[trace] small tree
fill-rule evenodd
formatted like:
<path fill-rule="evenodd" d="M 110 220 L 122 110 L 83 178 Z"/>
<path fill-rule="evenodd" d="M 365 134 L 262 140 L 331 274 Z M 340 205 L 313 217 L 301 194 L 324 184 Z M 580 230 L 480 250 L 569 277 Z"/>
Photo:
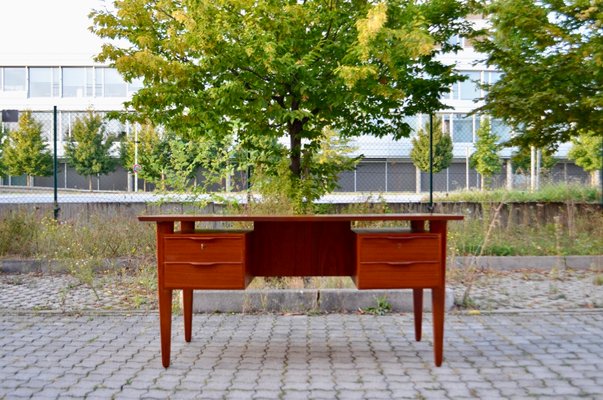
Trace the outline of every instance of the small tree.
<path fill-rule="evenodd" d="M 74 124 L 71 135 L 65 147 L 65 152 L 68 164 L 71 166 L 80 174 L 88 177 L 89 190 L 92 191 L 92 175 L 106 174 L 115 170 L 116 164 L 116 159 L 110 155 L 110 149 L 116 138 L 111 135 L 105 135 L 105 130 L 101 116 L 89 111 L 85 117 L 77 119 Z"/>
<path fill-rule="evenodd" d="M 192 182 L 196 188 L 195 174 L 199 166 L 198 156 L 200 151 L 200 145 L 197 141 L 191 140 L 184 140 L 174 137 L 169 137 L 167 149 L 169 153 L 169 161 L 165 169 L 165 175 L 166 181 L 170 188 L 174 190 L 183 192 L 188 191 L 195 191 L 190 188 Z"/>
<path fill-rule="evenodd" d="M 167 135 L 160 136 L 158 132 L 152 125 L 147 123 L 142 126 L 137 132 L 124 139 L 121 144 L 121 156 L 122 166 L 127 170 L 132 170 L 133 165 L 137 163 L 142 167 L 137 175 L 146 182 L 150 182 L 160 186 L 162 190 L 165 189 L 165 170 L 169 162 L 169 147 Z M 135 140 L 137 135 L 138 145 L 137 150 Z M 135 159 L 135 154 L 137 152 L 137 159 Z"/>
<path fill-rule="evenodd" d="M 433 172 L 436 173 L 448 168 L 452 160 L 453 154 L 453 145 L 450 135 L 442 131 L 442 122 L 441 118 L 435 118 L 433 126 Z M 430 154 L 429 123 L 427 123 L 424 128 L 419 130 L 416 136 L 412 138 L 412 143 L 413 147 L 410 156 L 413 163 L 420 170 L 426 172 L 430 171 Z"/>
<path fill-rule="evenodd" d="M 47 147 L 44 139 L 42 135 L 42 124 L 33 118 L 31 111 L 25 111 L 20 114 L 17 129 L 8 133 L 7 138 L 3 146 L 3 151 L 2 158 L 7 173 L 11 175 L 19 176 L 24 174 L 27 175 L 27 186 L 33 186 L 32 176 L 48 176 L 52 174 L 52 157 L 50 151 Z"/>
<path fill-rule="evenodd" d="M 493 175 L 501 171 L 502 167 L 501 159 L 498 154 L 501 147 L 497 142 L 497 136 L 492 132 L 489 118 L 484 118 L 477 132 L 476 150 L 472 155 L 470 159 L 471 165 L 481 176 L 481 184 L 482 190 L 491 184 L 491 180 Z"/>
<path fill-rule="evenodd" d="M 1 180 L 4 175 L 6 175 L 6 168 L 3 163 L 3 147 L 5 139 L 6 133 L 5 135 L 4 129 L 2 125 L 0 125 L 0 183 L 2 183 Z"/>
<path fill-rule="evenodd" d="M 521 147 L 511 155 L 511 159 L 512 167 L 514 172 L 526 175 L 530 173 L 531 163 L 531 147 Z M 540 167 L 543 174 L 550 172 L 554 166 L 559 161 L 553 156 L 554 152 L 550 149 L 546 148 L 541 150 Z"/>
<path fill-rule="evenodd" d="M 591 175 L 591 185 L 596 186 L 600 185 L 599 178 L 599 172 L 603 167 L 603 137 L 590 131 L 586 131 L 581 133 L 577 138 L 572 139 L 573 144 L 568 154 L 568 158 L 575 161 L 575 163 Z"/>

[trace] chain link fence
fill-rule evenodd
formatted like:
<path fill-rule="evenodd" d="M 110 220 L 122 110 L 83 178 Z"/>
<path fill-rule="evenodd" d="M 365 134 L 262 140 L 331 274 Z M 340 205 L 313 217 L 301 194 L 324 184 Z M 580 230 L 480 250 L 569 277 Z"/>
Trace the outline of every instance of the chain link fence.
<path fill-rule="evenodd" d="M 76 120 L 85 116 L 87 112 L 57 111 L 57 164 L 56 175 L 44 176 L 35 175 L 28 183 L 27 175 L 5 175 L 0 177 L 0 204 L 54 204 L 55 184 L 58 204 L 75 203 L 146 203 L 165 199 L 165 194 L 159 194 L 153 184 L 137 178 L 132 166 L 116 165 L 115 170 L 107 174 L 88 177 L 78 174 L 65 157 L 65 145 L 72 132 Z M 428 172 L 418 170 L 409 157 L 413 146 L 410 138 L 395 141 L 390 138 L 361 137 L 352 139 L 349 144 L 353 149 L 352 156 L 362 156 L 360 161 L 353 170 L 339 174 L 338 189 L 318 200 L 329 203 L 352 203 L 370 201 L 383 201 L 396 203 L 425 201 L 428 197 L 430 188 L 430 176 Z M 475 150 L 476 133 L 480 123 L 479 115 L 439 114 L 444 131 L 451 135 L 454 145 L 452 162 L 448 168 L 433 175 L 432 185 L 435 192 L 450 192 L 480 188 L 482 183 L 479 175 L 471 166 L 470 157 Z M 537 176 L 512 172 L 510 164 L 511 149 L 504 149 L 500 154 L 503 165 L 502 171 L 493 177 L 491 187 L 527 189 L 533 187 L 534 179 L 544 182 L 568 182 L 589 185 L 589 175 L 566 158 L 562 157 L 547 170 L 539 170 Z M 213 192 L 229 196 L 240 203 L 247 200 L 248 171 L 237 171 L 213 187 Z M 52 110 L 31 112 L 33 119 L 39 124 L 49 152 L 53 154 L 54 114 Z M 105 118 L 104 123 L 107 134 L 131 136 L 134 129 L 129 124 Z M 503 140 L 509 137 L 509 130 L 495 119 L 492 123 L 492 130 Z M 18 129 L 18 123 L 13 120 L 0 124 L 5 142 L 7 133 Z M 425 126 L 426 116 L 408 119 L 415 132 Z M 119 153 L 119 145 L 115 144 L 112 152 L 117 157 Z M 204 179 L 200 170 L 197 174 L 199 179 Z M 567 153 L 567 148 L 561 146 L 560 151 Z M 104 116 L 106 112 L 94 112 Z M 180 200 L 176 195 L 172 200 Z"/>

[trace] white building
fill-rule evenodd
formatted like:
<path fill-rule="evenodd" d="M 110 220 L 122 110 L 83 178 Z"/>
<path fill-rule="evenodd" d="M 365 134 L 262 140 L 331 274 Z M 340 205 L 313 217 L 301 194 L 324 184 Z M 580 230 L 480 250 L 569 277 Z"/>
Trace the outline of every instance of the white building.
<path fill-rule="evenodd" d="M 61 0 L 54 2 L 42 0 L 11 0 L 0 3 L 0 14 L 4 17 L 0 29 L 0 110 L 31 110 L 44 125 L 50 139 L 52 131 L 52 110 L 55 105 L 59 109 L 58 127 L 58 153 L 61 158 L 64 140 L 69 135 L 72 122 L 89 108 L 97 112 L 121 110 L 123 105 L 140 86 L 142 82 L 126 83 L 115 70 L 93 60 L 94 55 L 100 51 L 101 41 L 87 30 L 91 23 L 87 16 L 91 9 L 103 7 L 103 0 Z M 480 177 L 468 167 L 468 157 L 473 152 L 480 115 L 469 115 L 480 103 L 475 100 L 483 95 L 475 81 L 493 83 L 500 76 L 498 72 L 474 64 L 481 57 L 474 50 L 470 42 L 459 38 L 464 50 L 445 59 L 471 79 L 454 85 L 445 103 L 452 108 L 441 113 L 445 129 L 450 133 L 454 143 L 454 161 L 450 168 L 435 176 L 435 190 L 445 191 L 478 186 Z M 365 158 L 356 170 L 342 174 L 340 182 L 342 191 L 405 192 L 426 189 L 427 176 L 416 171 L 409 158 L 411 146 L 410 139 L 395 141 L 390 138 L 367 137 L 359 137 L 352 143 Z M 132 187 L 128 172 L 118 169 L 114 174 L 98 178 L 97 189 L 124 190 Z M 556 156 L 563 160 L 556 168 L 555 174 L 562 180 L 572 175 L 585 180 L 587 174 L 565 159 L 569 147 L 563 144 Z M 79 176 L 62 161 L 59 187 L 87 187 L 85 179 Z M 495 119 L 492 123 L 494 131 L 503 139 L 508 138 L 511 131 Z M 112 120 L 107 128 L 109 132 L 129 132 L 130 128 Z M 425 125 L 426 116 L 418 116 L 408 120 L 416 130 Z M 24 177 L 6 177 L 0 183 L 16 185 L 23 184 Z M 35 185 L 51 186 L 51 178 L 36 178 Z M 503 158 L 509 159 L 512 150 L 506 149 L 502 154 Z M 504 172 L 498 179 L 501 185 L 507 178 Z M 478 25 L 483 20 L 475 20 Z"/>

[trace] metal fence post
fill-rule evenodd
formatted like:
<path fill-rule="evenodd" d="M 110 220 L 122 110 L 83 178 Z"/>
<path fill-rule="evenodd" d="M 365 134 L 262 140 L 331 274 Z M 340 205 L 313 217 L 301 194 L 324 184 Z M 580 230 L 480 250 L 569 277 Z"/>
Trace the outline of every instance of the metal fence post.
<path fill-rule="evenodd" d="M 433 197 L 433 113 L 429 113 L 429 118 L 430 125 L 429 132 L 429 165 L 430 163 L 429 170 L 429 204 L 428 208 L 430 212 L 434 212 Z"/>
<path fill-rule="evenodd" d="M 58 115 L 57 106 L 54 106 L 53 109 L 53 183 L 54 205 L 54 217 L 55 221 L 58 220 L 59 213 L 60 209 L 58 205 L 58 169 L 57 146 Z"/>

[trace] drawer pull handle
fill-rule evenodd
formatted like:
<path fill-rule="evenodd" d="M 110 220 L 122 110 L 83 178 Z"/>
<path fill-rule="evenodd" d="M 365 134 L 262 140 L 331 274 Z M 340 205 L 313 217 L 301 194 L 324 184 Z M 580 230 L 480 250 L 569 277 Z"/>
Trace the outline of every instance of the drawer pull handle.
<path fill-rule="evenodd" d="M 170 236 L 172 237 L 167 237 L 164 239 L 173 240 L 183 240 L 202 241 L 206 241 L 223 240 L 227 239 L 234 240 L 239 240 L 242 238 L 234 236 L 232 237 L 227 236 L 213 237 L 208 236 L 206 237 L 184 237 Z"/>
<path fill-rule="evenodd" d="M 167 265 L 174 264 L 184 264 L 196 267 L 207 267 L 219 265 L 227 265 L 242 264 L 239 262 L 168 262 L 164 263 Z"/>
<path fill-rule="evenodd" d="M 405 240 L 424 239 L 429 239 L 432 237 L 420 236 L 388 236 L 384 238 L 388 240 Z"/>
<path fill-rule="evenodd" d="M 385 264 L 393 266 L 405 266 L 417 264 L 436 264 L 440 262 L 438 261 L 391 261 L 387 262 L 387 261 L 382 262 L 376 261 L 372 261 L 374 262 L 362 262 L 362 264 Z"/>

